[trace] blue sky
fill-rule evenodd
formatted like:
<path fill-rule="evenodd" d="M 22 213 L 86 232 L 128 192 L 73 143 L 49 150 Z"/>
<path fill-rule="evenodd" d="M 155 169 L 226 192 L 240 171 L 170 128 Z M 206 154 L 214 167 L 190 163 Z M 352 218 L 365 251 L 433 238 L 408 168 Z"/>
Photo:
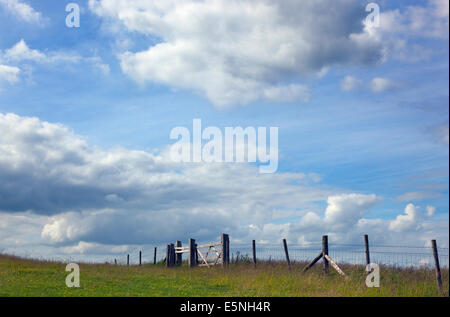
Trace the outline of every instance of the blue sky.
<path fill-rule="evenodd" d="M 280 232 L 297 237 L 308 211 L 327 219 L 336 211 L 344 218 L 346 208 L 359 214 L 361 219 L 385 222 L 385 230 L 397 232 L 399 237 L 405 236 L 404 227 L 412 244 L 422 243 L 434 235 L 448 239 L 448 154 L 449 67 L 448 36 L 448 1 L 380 1 L 380 28 L 364 29 L 365 4 L 357 1 L 315 2 L 288 1 L 281 6 L 262 1 L 225 4 L 221 16 L 214 7 L 222 2 L 201 1 L 194 9 L 173 0 L 161 6 L 130 1 L 129 7 L 118 1 L 78 1 L 81 11 L 81 28 L 66 28 L 66 2 L 0 0 L 0 64 L 5 66 L 0 75 L 0 114 L 14 113 L 19 119 L 4 118 L 3 124 L 11 129 L 32 125 L 27 118 L 67 127 L 77 139 L 84 139 L 91 151 L 143 151 L 159 156 L 173 141 L 168 138 L 171 129 L 178 126 L 191 127 L 193 118 L 201 118 L 204 126 L 279 127 L 279 168 L 276 177 L 285 181 L 277 187 L 280 201 L 295 180 L 283 180 L 288 175 L 307 175 L 306 191 L 315 197 L 295 207 L 295 201 L 270 205 L 250 193 L 243 204 L 231 205 L 227 219 L 245 205 L 264 205 L 263 219 L 252 210 L 251 216 L 229 224 L 230 233 L 244 240 L 252 235 L 242 227 L 258 223 L 257 237 L 269 230 L 274 240 Z M 16 251 L 25 250 L 30 243 L 62 252 L 83 242 L 111 247 L 121 243 L 104 238 L 106 234 L 89 222 L 93 232 L 72 237 L 58 225 L 73 219 L 72 231 L 86 221 L 114 223 L 113 218 L 99 221 L 92 214 L 106 208 L 119 212 L 142 201 L 137 193 L 143 184 L 120 189 L 129 194 L 128 205 L 70 204 L 81 197 L 73 196 L 69 186 L 66 194 L 70 208 L 47 210 L 25 202 L 27 195 L 0 206 L 4 227 L 20 241 Z M 23 213 L 34 220 L 32 228 L 12 233 L 13 225 Z M 4 137 L 3 145 L 16 146 L 27 156 L 31 147 L 19 147 L 18 131 L 15 137 Z M 167 206 L 191 192 L 175 191 L 163 194 Z M 197 233 L 206 239 L 214 237 L 213 231 L 202 234 L 200 229 L 179 224 L 186 234 Z M 204 205 L 195 203 L 196 195 L 205 196 L 203 189 L 193 186 L 190 205 L 193 211 Z M 162 242 L 145 235 L 123 244 Z M 318 234 L 312 223 L 302 239 L 307 240 Z M 13 156 L 4 150 L 3 170 L 12 173 L 7 160 Z M 140 207 L 130 218 L 154 214 Z M 42 168 L 35 163 L 21 166 L 20 175 L 26 174 L 25 169 Z M 219 190 L 225 197 L 228 189 L 226 181 L 219 180 Z M 261 175 L 251 174 L 249 186 L 256 186 Z M 7 52 L 22 41 L 22 52 Z M 280 89 L 282 93 L 268 98 L 269 89 Z M 220 167 L 211 169 L 211 187 Z M 40 181 L 48 183 L 49 164 Z M 6 67 L 19 69 L 17 76 L 7 72 Z M 395 220 L 409 222 L 408 226 L 392 225 Z M 331 226 L 328 230 L 338 236 L 344 233 Z M 282 89 L 294 86 L 292 96 Z M 404 213 L 410 204 L 418 211 Z M 165 211 L 158 209 L 157 213 L 177 212 L 168 207 Z M 435 211 L 431 217 L 424 215 L 429 208 Z M 213 227 L 218 225 L 208 210 Z M 345 237 L 351 241 L 359 231 Z M 338 204 L 328 197 L 341 197 Z M 23 1 L 29 9 L 16 6 Z M 62 175 L 57 184 L 67 182 Z M 278 209 L 291 212 L 276 214 Z M 11 193 L 5 188 L 1 196 Z"/>

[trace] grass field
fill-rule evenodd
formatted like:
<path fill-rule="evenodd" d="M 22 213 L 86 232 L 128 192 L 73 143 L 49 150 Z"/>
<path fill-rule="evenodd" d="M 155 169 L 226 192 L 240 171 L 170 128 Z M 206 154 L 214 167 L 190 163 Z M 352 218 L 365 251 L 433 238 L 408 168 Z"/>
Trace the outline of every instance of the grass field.
<path fill-rule="evenodd" d="M 321 267 L 317 266 L 304 274 L 300 273 L 303 264 L 294 264 L 290 273 L 284 263 L 259 263 L 257 270 L 250 264 L 232 264 L 226 269 L 219 267 L 190 269 L 183 267 L 166 269 L 163 265 L 150 265 L 125 267 L 105 264 L 80 264 L 81 288 L 68 288 L 65 284 L 66 275 L 65 264 L 52 262 L 28 260 L 0 255 L 0 296 L 102 296 L 132 296 L 169 297 L 224 296 L 275 297 L 286 296 L 290 297 L 319 296 L 384 296 L 388 297 L 405 296 L 449 296 L 449 277 L 447 268 L 442 270 L 443 292 L 438 295 L 434 271 L 427 269 L 401 269 L 381 267 L 381 284 L 379 288 L 366 288 L 365 283 L 364 268 L 360 266 L 343 265 L 343 269 L 350 278 L 345 280 L 330 268 L 330 274 L 326 276 L 321 272 Z"/>

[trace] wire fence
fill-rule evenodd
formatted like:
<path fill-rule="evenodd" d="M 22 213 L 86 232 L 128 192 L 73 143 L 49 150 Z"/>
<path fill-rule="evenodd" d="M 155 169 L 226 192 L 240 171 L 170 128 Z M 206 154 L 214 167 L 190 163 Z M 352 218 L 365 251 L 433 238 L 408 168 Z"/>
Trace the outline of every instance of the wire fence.
<path fill-rule="evenodd" d="M 434 262 L 432 247 L 403 246 L 397 245 L 370 245 L 370 257 L 371 263 L 399 267 L 434 267 Z M 366 256 L 364 244 L 343 244 L 329 243 L 329 255 L 335 262 L 343 264 L 366 265 Z M 141 261 L 142 265 L 154 263 L 154 246 L 147 245 L 133 247 L 123 254 L 117 254 L 108 256 L 106 262 L 111 264 L 116 263 L 119 265 L 128 265 L 127 256 L 129 254 L 129 265 L 139 265 L 139 251 L 141 251 Z M 317 244 L 299 245 L 288 245 L 289 258 L 293 262 L 309 262 L 318 255 L 322 250 L 322 245 L 318 243 Z M 286 258 L 282 243 L 277 244 L 256 244 L 256 257 L 257 261 L 285 261 Z M 230 242 L 230 258 L 231 262 L 251 260 L 253 255 L 252 244 L 234 243 Z M 449 248 L 438 247 L 438 254 L 441 268 L 449 268 Z M 165 260 L 166 252 L 166 246 L 157 246 L 156 261 L 157 263 Z"/>
<path fill-rule="evenodd" d="M 146 265 L 155 263 L 155 247 L 157 248 L 156 257 L 156 263 L 164 261 L 166 254 L 166 245 L 140 245 L 129 247 L 121 253 L 99 254 L 79 254 L 75 255 L 55 254 L 50 257 L 37 256 L 33 253 L 25 254 L 21 252 L 18 256 L 40 260 L 48 260 L 67 263 L 73 262 L 80 263 L 104 263 L 122 265 L 140 265 L 139 251 L 141 254 L 141 264 Z M 434 267 L 434 262 L 432 247 L 405 246 L 395 245 L 370 245 L 370 259 L 372 263 L 400 267 Z M 337 264 L 345 264 L 366 265 L 365 244 L 344 244 L 334 243 L 330 241 L 328 247 L 330 256 Z M 288 244 L 289 257 L 292 262 L 309 262 L 322 251 L 322 246 L 319 242 L 305 245 Z M 257 261 L 286 261 L 282 242 L 275 244 L 256 244 L 256 255 Z M 230 240 L 230 258 L 232 262 L 252 259 L 252 243 L 234 243 Z M 441 268 L 449 268 L 449 248 L 437 247 Z M 12 256 L 15 252 L 7 252 Z M 187 259 L 186 253 L 183 260 Z"/>
<path fill-rule="evenodd" d="M 430 267 L 434 266 L 433 252 L 431 247 L 370 245 L 370 259 L 371 263 L 400 267 Z M 366 265 L 366 254 L 364 245 L 348 244 L 337 244 L 329 243 L 329 256 L 338 263 L 347 264 Z M 307 245 L 288 245 L 289 257 L 291 261 L 304 262 L 310 261 L 318 255 L 322 250 L 322 244 L 311 244 Z M 269 245 L 261 244 L 256 246 L 256 256 L 257 260 L 274 261 L 284 261 L 286 258 L 282 244 L 276 245 Z M 252 259 L 252 246 L 243 244 L 230 244 L 230 254 L 232 261 L 238 259 Z M 449 267 L 449 248 L 438 248 L 438 254 L 441 267 Z"/>

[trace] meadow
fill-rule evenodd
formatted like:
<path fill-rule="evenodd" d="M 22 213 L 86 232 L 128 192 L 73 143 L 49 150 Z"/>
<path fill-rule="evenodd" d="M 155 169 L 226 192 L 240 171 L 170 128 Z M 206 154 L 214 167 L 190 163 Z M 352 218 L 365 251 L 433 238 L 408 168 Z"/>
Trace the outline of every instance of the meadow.
<path fill-rule="evenodd" d="M 324 275 L 320 265 L 302 274 L 303 263 L 293 263 L 292 270 L 288 270 L 284 262 L 260 262 L 255 269 L 251 263 L 232 264 L 227 268 L 218 267 L 189 269 L 185 266 L 170 268 L 165 268 L 163 264 L 136 266 L 123 266 L 107 264 L 80 264 L 80 288 L 68 288 L 65 284 L 66 277 L 69 273 L 65 271 L 66 264 L 49 261 L 28 260 L 10 256 L 0 255 L 0 296 L 26 297 L 30 296 L 37 297 L 45 296 L 54 297 L 91 297 L 95 296 L 106 297 L 116 296 L 133 297 L 196 297 L 200 296 L 215 297 L 353 297 L 421 297 L 449 296 L 449 278 L 448 269 L 442 269 L 443 290 L 438 294 L 435 278 L 435 271 L 428 268 L 398 268 L 381 266 L 380 288 L 368 288 L 365 284 L 364 266 L 344 265 L 340 266 L 348 276 L 347 280 L 331 269 L 329 275 Z"/>

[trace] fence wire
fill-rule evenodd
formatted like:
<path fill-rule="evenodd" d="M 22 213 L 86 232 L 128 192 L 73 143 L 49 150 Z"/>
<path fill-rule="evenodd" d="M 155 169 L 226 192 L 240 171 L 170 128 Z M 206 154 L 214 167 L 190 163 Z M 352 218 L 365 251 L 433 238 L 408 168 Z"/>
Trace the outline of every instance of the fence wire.
<path fill-rule="evenodd" d="M 377 264 L 401 267 L 434 267 L 434 262 L 432 247 L 403 246 L 395 245 L 369 245 L 370 261 Z M 142 265 L 154 264 L 154 253 L 155 245 L 130 246 L 126 251 L 118 253 L 89 255 L 84 254 L 74 255 L 62 254 L 44 258 L 37 256 L 32 253 L 26 254 L 16 254 L 22 257 L 45 260 L 49 260 L 68 263 L 72 262 L 81 263 L 104 263 L 122 265 L 127 265 L 127 255 L 129 255 L 129 265 L 139 265 L 139 250 L 142 254 Z M 344 244 L 328 243 L 329 255 L 337 263 L 345 264 L 366 265 L 366 260 L 365 248 L 363 244 Z M 321 243 L 304 245 L 292 245 L 288 243 L 289 258 L 293 262 L 309 262 L 322 251 Z M 257 261 L 286 261 L 283 243 L 278 244 L 256 244 L 256 255 Z M 252 261 L 253 254 L 251 241 L 247 244 L 230 242 L 230 258 L 231 262 L 240 261 Z M 438 255 L 441 268 L 449 268 L 449 248 L 438 247 Z M 164 261 L 166 254 L 166 245 L 157 245 L 156 262 Z M 186 252 L 182 259 L 187 260 Z"/>
<path fill-rule="evenodd" d="M 399 246 L 395 246 L 369 245 L 370 257 L 370 262 L 385 265 L 401 267 L 430 267 L 434 266 L 434 260 L 432 247 Z M 329 251 L 329 256 L 338 263 L 347 264 L 366 265 L 366 254 L 364 245 L 347 244 L 335 244 L 329 243 L 328 247 Z M 288 245 L 288 250 L 290 261 L 308 262 L 317 256 L 322 250 L 321 244 L 312 244 L 307 246 L 295 245 Z M 256 245 L 256 258 L 260 261 L 286 261 L 286 256 L 281 242 L 279 245 Z M 252 260 L 252 248 L 251 244 L 247 245 L 241 244 L 234 245 L 230 244 L 230 256 L 233 261 L 240 260 Z M 438 256 L 441 267 L 449 267 L 449 248 L 438 248 Z"/>

